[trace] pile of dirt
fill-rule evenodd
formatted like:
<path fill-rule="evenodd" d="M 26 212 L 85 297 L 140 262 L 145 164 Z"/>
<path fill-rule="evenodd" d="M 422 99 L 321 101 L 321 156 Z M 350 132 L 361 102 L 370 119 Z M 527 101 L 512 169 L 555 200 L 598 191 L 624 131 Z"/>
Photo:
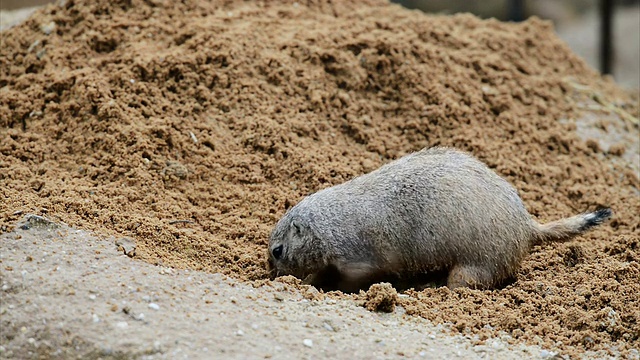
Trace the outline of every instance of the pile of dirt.
<path fill-rule="evenodd" d="M 458 330 L 487 333 L 504 330 L 516 338 L 569 352 L 616 347 L 624 351 L 639 346 L 640 320 L 639 247 L 640 203 L 638 175 L 617 156 L 625 153 L 618 143 L 613 152 L 579 139 L 574 132 L 584 98 L 596 99 L 606 111 L 627 116 L 626 130 L 637 132 L 637 103 L 585 65 L 556 37 L 549 23 L 534 19 L 517 25 L 467 16 L 429 16 L 380 1 L 243 2 L 239 1 L 65 0 L 42 10 L 21 25 L 3 32 L 0 59 L 0 228 L 10 229 L 23 212 L 43 213 L 80 228 L 136 239 L 136 258 L 173 267 L 222 272 L 245 280 L 264 280 L 268 233 L 285 210 L 313 191 L 337 184 L 424 146 L 449 145 L 472 152 L 517 187 L 531 213 L 543 222 L 607 204 L 615 210 L 614 221 L 572 242 L 538 247 L 524 263 L 515 283 L 499 291 L 428 289 L 398 300 L 408 311 L 438 322 L 452 322 Z"/>

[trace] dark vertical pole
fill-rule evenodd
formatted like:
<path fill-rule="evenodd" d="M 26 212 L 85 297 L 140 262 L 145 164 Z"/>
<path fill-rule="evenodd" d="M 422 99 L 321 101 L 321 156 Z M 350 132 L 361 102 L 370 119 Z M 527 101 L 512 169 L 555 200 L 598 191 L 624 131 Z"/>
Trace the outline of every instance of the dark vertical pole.
<path fill-rule="evenodd" d="M 614 0 L 600 0 L 600 71 L 604 74 L 612 74 L 613 44 L 612 29 L 613 21 L 613 14 Z"/>
<path fill-rule="evenodd" d="M 508 21 L 520 22 L 525 20 L 525 0 L 508 0 Z"/>

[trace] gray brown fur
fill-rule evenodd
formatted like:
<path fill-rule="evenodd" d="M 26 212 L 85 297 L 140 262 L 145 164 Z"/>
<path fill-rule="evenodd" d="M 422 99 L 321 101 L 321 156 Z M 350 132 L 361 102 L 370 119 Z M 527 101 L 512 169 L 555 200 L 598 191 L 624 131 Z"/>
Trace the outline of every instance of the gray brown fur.
<path fill-rule="evenodd" d="M 478 160 L 466 153 L 454 149 L 437 147 L 410 154 L 369 173 L 310 195 L 288 211 L 273 229 L 269 244 L 270 262 L 276 275 L 294 275 L 314 285 L 321 285 L 335 277 L 334 287 L 346 291 L 357 291 L 386 276 L 405 279 L 439 271 L 447 273 L 447 286 L 452 287 L 493 288 L 513 275 L 534 244 L 544 241 L 566 240 L 606 220 L 612 214 L 609 209 L 579 215 L 542 225 L 533 220 L 525 208 L 515 188 Z"/>

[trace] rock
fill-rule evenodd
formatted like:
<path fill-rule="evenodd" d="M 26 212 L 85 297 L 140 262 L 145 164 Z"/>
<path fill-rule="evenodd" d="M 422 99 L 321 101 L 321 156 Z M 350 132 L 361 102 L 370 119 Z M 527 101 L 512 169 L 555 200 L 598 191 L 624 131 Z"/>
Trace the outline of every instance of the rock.
<path fill-rule="evenodd" d="M 49 230 L 53 230 L 59 228 L 59 224 L 56 223 L 42 216 L 32 214 L 28 214 L 23 221 L 19 223 L 18 228 L 22 230 L 29 230 L 33 228 Z"/>
<path fill-rule="evenodd" d="M 134 257 L 136 248 L 135 240 L 129 238 L 123 237 L 124 238 L 116 239 L 115 243 L 119 251 L 123 252 L 126 255 L 130 257 Z"/>
<path fill-rule="evenodd" d="M 129 327 L 129 324 L 125 321 L 120 321 L 116 323 L 116 327 L 120 329 L 125 329 Z"/>
<path fill-rule="evenodd" d="M 161 172 L 161 173 L 165 179 L 169 178 L 174 177 L 181 180 L 187 178 L 189 172 L 186 166 L 176 161 L 166 161 L 166 166 Z"/>
<path fill-rule="evenodd" d="M 56 23 L 52 21 L 50 22 L 45 24 L 41 24 L 40 29 L 41 31 L 47 35 L 51 34 L 56 28 Z"/>
<path fill-rule="evenodd" d="M 326 322 L 324 322 L 323 325 L 324 328 L 329 331 L 334 332 L 335 332 L 335 330 L 331 325 Z"/>
<path fill-rule="evenodd" d="M 116 327 L 120 329 L 126 329 L 128 327 L 128 323 L 126 321 L 116 322 Z"/>
<path fill-rule="evenodd" d="M 303 341 L 303 345 L 310 348 L 313 347 L 313 341 L 310 339 L 304 339 Z"/>

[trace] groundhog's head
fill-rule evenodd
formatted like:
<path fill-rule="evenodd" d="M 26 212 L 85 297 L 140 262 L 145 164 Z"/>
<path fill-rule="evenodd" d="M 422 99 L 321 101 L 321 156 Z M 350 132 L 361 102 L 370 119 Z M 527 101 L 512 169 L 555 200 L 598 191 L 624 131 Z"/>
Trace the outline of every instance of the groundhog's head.
<path fill-rule="evenodd" d="M 277 224 L 271 234 L 269 244 L 269 264 L 272 277 L 288 275 L 292 275 L 302 279 L 314 271 L 319 265 L 318 242 L 311 229 L 308 222 L 304 218 L 289 211 Z"/>

